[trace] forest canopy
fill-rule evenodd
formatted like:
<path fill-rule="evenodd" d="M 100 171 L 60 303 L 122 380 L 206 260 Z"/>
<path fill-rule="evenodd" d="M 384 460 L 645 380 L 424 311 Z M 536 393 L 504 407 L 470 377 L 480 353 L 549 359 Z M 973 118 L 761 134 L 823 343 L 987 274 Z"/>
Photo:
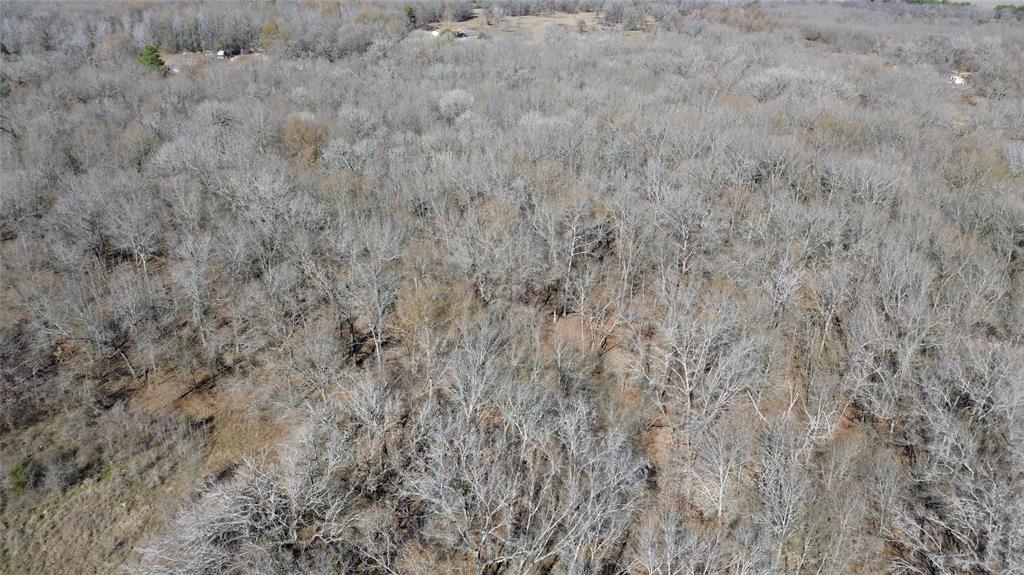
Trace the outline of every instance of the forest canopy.
<path fill-rule="evenodd" d="M 1024 572 L 1024 14 L 1015 9 L 900 3 L 730 3 L 588 0 L 308 2 L 2 2 L 0 14 L 0 572 L 178 574 L 799 574 L 808 573 L 987 574 Z"/>

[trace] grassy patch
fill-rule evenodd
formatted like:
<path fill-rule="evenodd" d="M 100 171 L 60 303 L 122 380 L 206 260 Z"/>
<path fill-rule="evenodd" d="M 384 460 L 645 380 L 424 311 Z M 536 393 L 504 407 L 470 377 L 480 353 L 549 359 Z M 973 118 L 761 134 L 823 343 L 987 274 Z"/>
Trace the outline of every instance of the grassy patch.
<path fill-rule="evenodd" d="M 1014 17 L 1019 19 L 1024 18 L 1024 4 L 1016 5 L 1002 4 L 1004 5 L 997 5 L 994 9 L 997 17 Z"/>
<path fill-rule="evenodd" d="M 905 0 L 905 3 L 917 5 L 931 5 L 954 6 L 962 7 L 971 5 L 970 2 L 953 0 Z"/>
<path fill-rule="evenodd" d="M 42 474 L 41 466 L 31 458 L 24 459 L 24 461 L 12 468 L 8 475 L 8 483 L 12 491 L 17 492 L 25 491 L 35 486 L 38 482 Z"/>

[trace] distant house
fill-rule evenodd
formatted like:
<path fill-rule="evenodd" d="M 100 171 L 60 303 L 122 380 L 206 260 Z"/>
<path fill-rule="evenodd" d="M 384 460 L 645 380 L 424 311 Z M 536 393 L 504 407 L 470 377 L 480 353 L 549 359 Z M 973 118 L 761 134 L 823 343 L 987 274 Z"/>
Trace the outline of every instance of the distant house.
<path fill-rule="evenodd" d="M 447 39 L 466 38 L 473 36 L 473 32 L 465 29 L 458 29 L 454 30 L 449 28 L 445 28 L 440 30 L 433 30 L 430 34 L 434 37 L 442 37 Z"/>
<path fill-rule="evenodd" d="M 961 71 L 954 70 L 949 77 L 949 83 L 956 85 L 964 85 L 971 76 L 971 72 Z"/>
<path fill-rule="evenodd" d="M 218 59 L 222 59 L 231 58 L 247 52 L 249 51 L 235 47 L 227 47 L 229 48 L 220 49 L 217 53 Z"/>

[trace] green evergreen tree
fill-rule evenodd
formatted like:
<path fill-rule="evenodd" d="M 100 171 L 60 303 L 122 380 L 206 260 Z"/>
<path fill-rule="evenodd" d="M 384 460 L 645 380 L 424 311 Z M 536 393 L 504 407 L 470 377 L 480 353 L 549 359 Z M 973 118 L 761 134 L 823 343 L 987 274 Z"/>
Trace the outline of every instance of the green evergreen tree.
<path fill-rule="evenodd" d="M 165 63 L 159 53 L 156 47 L 150 44 L 146 44 L 139 56 L 139 61 L 144 65 L 156 67 L 162 69 L 165 67 Z"/>
<path fill-rule="evenodd" d="M 412 5 L 406 5 L 404 9 L 409 25 L 414 28 L 416 27 L 417 21 L 415 10 Z"/>

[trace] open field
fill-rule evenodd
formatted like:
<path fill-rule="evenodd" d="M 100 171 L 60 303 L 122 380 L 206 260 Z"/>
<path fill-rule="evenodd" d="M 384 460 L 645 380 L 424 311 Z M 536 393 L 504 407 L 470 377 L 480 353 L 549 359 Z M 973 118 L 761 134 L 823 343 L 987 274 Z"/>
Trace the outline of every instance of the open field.
<path fill-rule="evenodd" d="M 1024 14 L 986 8 L 895 3 L 745 4 L 552 0 L 353 2 L 0 3 L 0 574 L 250 574 L 487 575 L 1024 574 Z"/>

